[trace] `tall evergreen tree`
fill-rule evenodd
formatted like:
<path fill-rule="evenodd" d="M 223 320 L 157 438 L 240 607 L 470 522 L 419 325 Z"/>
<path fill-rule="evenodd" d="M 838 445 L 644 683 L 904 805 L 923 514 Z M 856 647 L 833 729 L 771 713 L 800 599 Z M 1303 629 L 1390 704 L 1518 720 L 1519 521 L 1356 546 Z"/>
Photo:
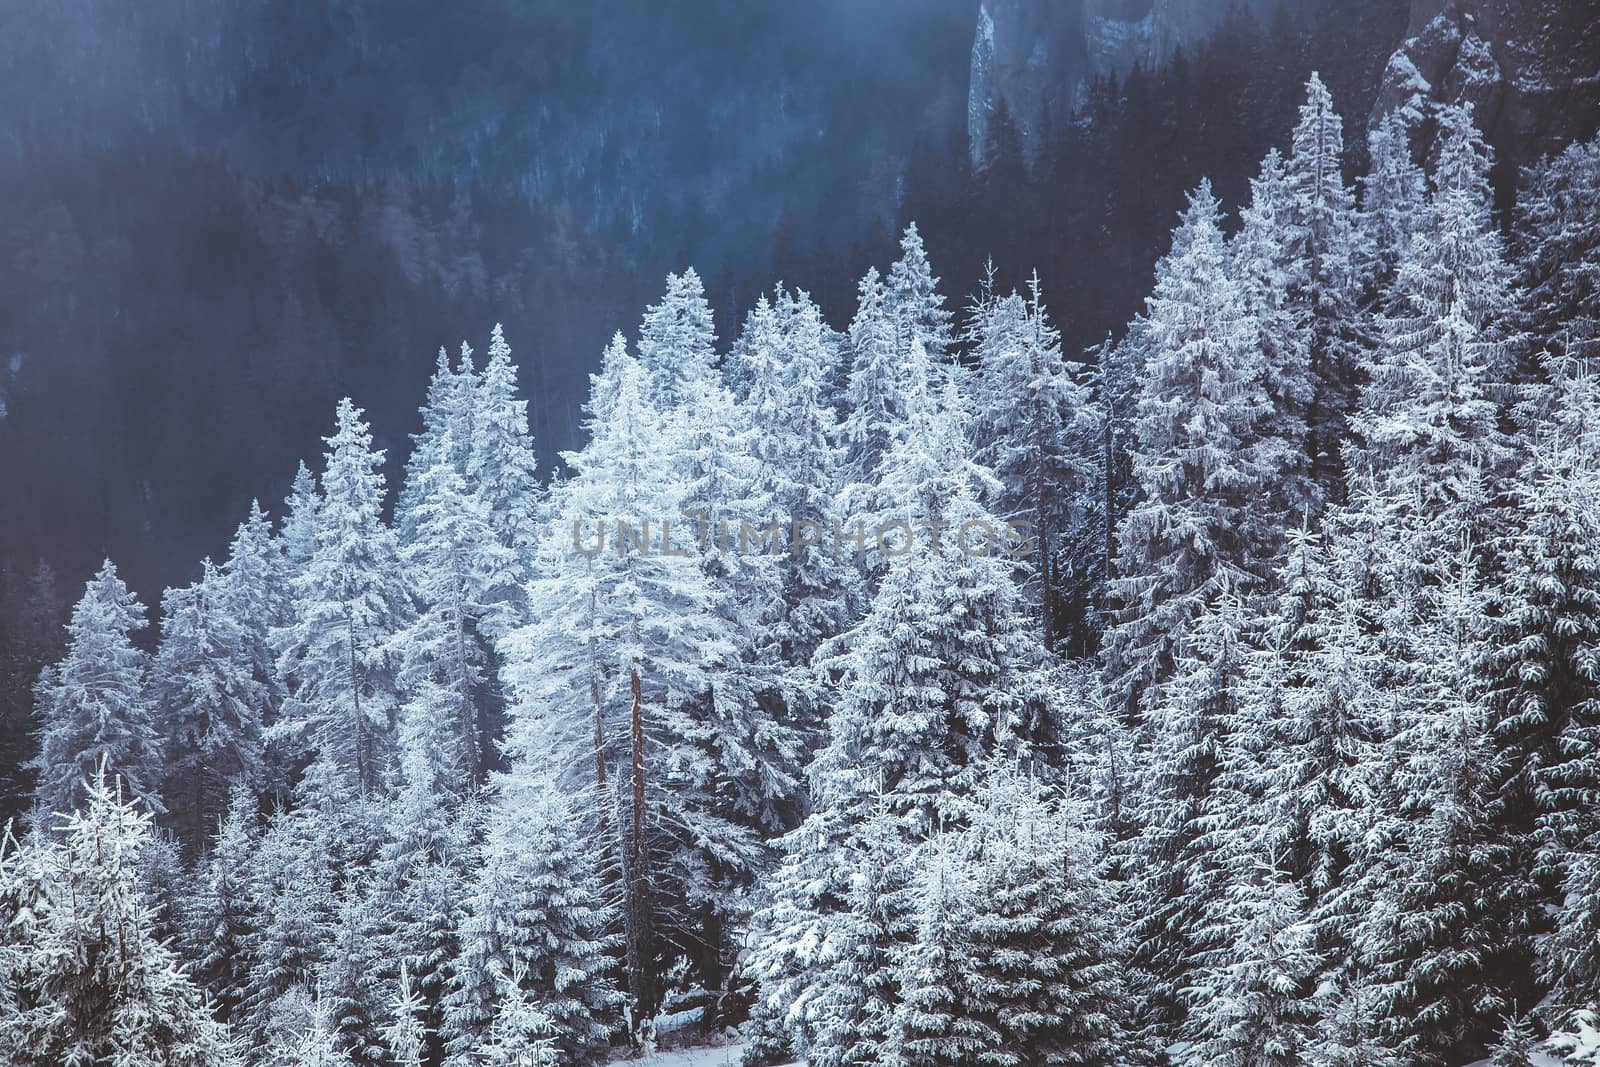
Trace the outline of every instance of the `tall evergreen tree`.
<path fill-rule="evenodd" d="M 397 637 L 401 665 L 398 678 L 408 696 L 405 715 L 431 717 L 437 724 L 427 731 L 439 759 L 454 772 L 455 788 L 468 793 L 478 783 L 490 764 L 483 712 L 490 700 L 485 681 L 488 650 L 478 628 L 489 609 L 491 575 L 506 569 L 496 564 L 515 551 L 499 542 L 482 498 L 468 492 L 463 477 L 445 457 L 454 447 L 454 437 L 448 430 L 439 439 L 440 460 L 417 472 L 413 504 L 413 536 L 399 554 L 417 604 L 417 615 Z"/>
<path fill-rule="evenodd" d="M 1482 655 L 1487 602 L 1477 583 L 1474 549 L 1465 539 L 1446 562 L 1448 579 L 1422 595 L 1422 609 L 1405 635 L 1407 662 L 1392 692 L 1400 728 L 1388 742 L 1393 750 L 1391 788 L 1375 808 L 1376 825 L 1367 833 L 1389 843 L 1384 855 L 1363 856 L 1356 891 L 1368 905 L 1355 934 L 1356 951 L 1382 1009 L 1381 1031 L 1387 1044 L 1407 1062 L 1440 1066 L 1483 1055 L 1499 1020 L 1524 995 L 1530 966 L 1521 888 L 1506 879 L 1512 853 L 1489 815 L 1496 757 L 1490 737 L 1488 704 L 1477 665 Z"/>
<path fill-rule="evenodd" d="M 1346 419 L 1354 405 L 1359 369 L 1356 365 L 1359 319 L 1356 304 L 1360 291 L 1354 195 L 1344 181 L 1342 120 L 1323 81 L 1313 72 L 1306 88 L 1306 100 L 1300 109 L 1287 168 L 1292 245 L 1303 266 L 1292 301 L 1297 327 L 1305 342 L 1313 397 L 1306 416 L 1311 473 L 1324 497 L 1336 497 L 1339 486 Z"/>
<path fill-rule="evenodd" d="M 1042 302 L 1040 282 L 1036 273 L 1029 282 L 1029 297 L 988 297 L 977 305 L 971 331 L 977 358 L 974 420 L 979 460 L 992 470 L 1002 486 L 995 510 L 1004 518 L 1024 525 L 1037 548 L 1031 561 L 1033 572 L 1024 586 L 1039 614 L 1041 635 L 1046 647 L 1053 647 L 1063 625 L 1062 582 L 1058 575 L 1063 537 L 1093 491 L 1092 456 L 1074 448 L 1069 429 L 1086 414 L 1087 392 L 1063 357 L 1060 335 Z"/>
<path fill-rule="evenodd" d="M 278 538 L 286 569 L 286 579 L 291 579 L 308 566 L 315 548 L 322 497 L 316 477 L 302 460 L 298 465 L 289 496 L 285 500 L 285 517 Z"/>
<path fill-rule="evenodd" d="M 1135 961 L 1146 979 L 1146 995 L 1156 1016 L 1175 1036 L 1184 1021 L 1182 992 L 1194 981 L 1203 961 L 1218 950 L 1214 909 L 1225 891 L 1226 873 L 1207 833 L 1215 813 L 1223 731 L 1238 716 L 1243 699 L 1243 677 L 1248 650 L 1247 617 L 1240 599 L 1226 588 L 1191 623 L 1177 668 L 1149 705 L 1144 724 L 1150 778 L 1140 795 L 1140 836 L 1129 844 L 1136 872 Z"/>
<path fill-rule="evenodd" d="M 914 891 L 919 899 L 915 939 L 898 962 L 896 978 L 902 996 L 895 1010 L 892 1046 L 895 1061 L 922 1067 L 957 1067 L 971 1062 L 1000 1045 L 1002 1037 L 967 1009 L 970 987 L 983 979 L 971 973 L 968 940 L 973 911 L 971 879 L 966 857 L 937 844 L 929 849 Z"/>
<path fill-rule="evenodd" d="M 126 587 L 110 560 L 106 560 L 73 610 L 67 629 L 68 643 L 65 657 L 41 678 L 36 694 L 40 734 L 39 753 L 31 765 L 37 773 L 36 806 L 40 819 L 74 810 L 86 798 L 83 786 L 103 768 L 122 777 L 128 794 L 159 813 L 164 811 L 159 798 L 163 746 L 160 731 L 145 697 L 149 656 L 134 645 L 130 636 L 146 627 L 145 608 Z"/>
<path fill-rule="evenodd" d="M 1306 329 L 1306 291 L 1312 266 L 1305 253 L 1304 228 L 1296 222 L 1298 193 L 1288 166 L 1275 149 L 1264 159 L 1260 174 L 1251 180 L 1251 201 L 1241 212 L 1242 227 L 1231 243 L 1234 265 L 1263 358 L 1263 384 L 1270 401 L 1270 411 L 1261 418 L 1258 461 L 1281 472 L 1273 487 L 1281 492 L 1277 505 L 1287 526 L 1319 514 L 1324 494 L 1313 478 L 1314 463 L 1306 424 L 1318 395 L 1312 372 L 1312 337 Z"/>
<path fill-rule="evenodd" d="M 336 930 L 338 901 L 333 850 L 329 847 L 329 817 L 308 806 L 293 811 L 279 810 L 270 815 L 258 846 L 254 849 L 247 872 L 249 900 L 259 925 L 249 938 L 249 975 L 234 1021 L 256 1043 L 264 1043 L 275 1028 L 284 1009 L 309 995 L 315 988 L 317 970 L 327 957 Z"/>
<path fill-rule="evenodd" d="M 938 290 L 939 279 L 933 275 L 921 236 L 913 221 L 907 227 L 900 240 L 901 257 L 892 264 L 884 284 L 884 305 L 894 329 L 896 351 L 902 353 L 910 352 L 914 344 L 920 344 L 936 368 L 942 370 L 953 341 L 952 316 Z"/>
<path fill-rule="evenodd" d="M 205 998 L 189 978 L 174 950 L 152 933 L 157 915 L 139 886 L 137 868 L 142 850 L 150 846 L 152 815 L 142 811 L 101 771 L 86 785 L 83 809 L 61 820 L 59 840 L 35 835 L 22 845 L 9 838 L 0 865 L 0 896 L 13 906 L 0 943 L 0 1054 L 17 1067 L 55 1067 L 62 1064 L 168 1064 L 174 1067 L 233 1067 L 244 1062 L 226 1027 L 216 1021 Z"/>
<path fill-rule="evenodd" d="M 1383 118 L 1369 134 L 1368 143 L 1370 162 L 1368 172 L 1361 180 L 1362 194 L 1358 224 L 1362 245 L 1369 262 L 1365 272 L 1371 281 L 1383 283 L 1391 279 L 1399 263 L 1408 257 L 1412 240 L 1422 225 L 1427 202 L 1426 177 L 1413 158 L 1408 127 L 1400 112 L 1393 112 Z"/>
<path fill-rule="evenodd" d="M 1219 207 L 1206 182 L 1190 198 L 1169 254 L 1158 264 L 1156 285 L 1142 324 L 1145 369 L 1135 417 L 1136 445 L 1132 467 L 1145 495 L 1121 521 L 1117 578 L 1111 586 L 1122 612 L 1107 636 L 1108 673 L 1133 707 L 1147 688 L 1165 678 L 1175 666 L 1188 625 L 1221 589 L 1247 596 L 1257 586 L 1269 536 L 1257 503 L 1269 498 L 1273 472 L 1261 468 L 1251 447 L 1270 402 L 1264 387 L 1261 360 L 1241 289 L 1231 270 L 1219 224 Z"/>
<path fill-rule="evenodd" d="M 280 669 L 291 688 L 280 733 L 293 732 L 314 760 L 310 788 L 334 793 L 369 793 L 378 787 L 393 747 L 397 699 L 395 635 L 411 616 L 412 604 L 403 583 L 394 535 L 382 521 L 383 453 L 371 449 L 371 433 L 360 412 L 347 398 L 338 405 L 336 432 L 330 436 L 314 545 L 305 570 L 293 577 L 294 615 L 280 635 Z"/>
<path fill-rule="evenodd" d="M 1379 494 L 1421 523 L 1445 516 L 1467 515 L 1482 526 L 1490 479 L 1508 458 L 1499 423 L 1496 390 L 1508 380 L 1512 362 L 1506 331 L 1518 298 L 1490 212 L 1489 152 L 1471 121 L 1470 110 L 1460 107 L 1445 114 L 1427 223 L 1400 264 L 1380 326 L 1381 341 L 1354 425 L 1356 441 L 1352 457 L 1355 476 L 1373 478 Z M 1452 523 L 1434 523 L 1435 528 L 1448 534 Z"/>
<path fill-rule="evenodd" d="M 565 795 L 531 766 L 500 782 L 483 847 L 484 864 L 470 886 L 460 933 L 461 953 L 454 966 L 445 1006 L 445 1030 L 449 1039 L 449 1063 L 475 1064 L 477 1048 L 494 1027 L 504 994 L 501 985 L 507 976 L 519 975 L 518 988 L 530 996 L 553 1025 L 552 1039 L 564 1063 L 586 1063 L 597 1057 L 620 1022 L 621 999 L 611 979 L 614 913 L 605 896 L 587 823 L 579 819 Z"/>
<path fill-rule="evenodd" d="M 164 804 L 193 856 L 203 853 L 212 825 L 226 807 L 229 791 L 237 784 L 254 793 L 264 782 L 262 726 L 269 709 L 267 688 L 255 676 L 247 630 L 235 615 L 226 577 L 206 559 L 200 581 L 181 589 L 168 589 L 163 599 L 162 635 L 153 663 L 150 699 L 159 712 L 165 750 Z"/>
<path fill-rule="evenodd" d="M 521 620 L 524 609 L 521 599 L 537 537 L 544 492 L 536 476 L 536 458 L 527 418 L 527 401 L 517 398 L 518 371 L 499 323 L 494 328 L 481 377 L 471 391 L 470 410 L 461 431 L 470 434 L 466 463 L 466 488 L 477 500 L 496 540 L 484 545 L 479 563 L 484 603 L 494 610 L 484 622 L 489 633 L 498 633 Z M 452 452 L 463 447 L 453 443 Z"/>
<path fill-rule="evenodd" d="M 1516 870 L 1541 879 L 1546 904 L 1559 909 L 1541 950 L 1546 974 L 1556 985 L 1556 1002 L 1575 1009 L 1600 996 L 1600 954 L 1593 949 L 1592 932 L 1600 927 L 1600 881 L 1596 881 L 1595 851 L 1600 837 L 1590 801 L 1600 784 L 1600 667 L 1594 656 L 1600 645 L 1600 566 L 1589 550 L 1600 523 L 1600 468 L 1595 464 L 1600 431 L 1600 397 L 1588 372 L 1575 372 L 1561 380 L 1552 425 L 1530 451 L 1514 487 L 1515 521 L 1500 545 L 1496 624 L 1486 669 L 1493 682 L 1494 729 L 1507 765 L 1497 804 L 1500 823 L 1519 837 Z"/>
<path fill-rule="evenodd" d="M 689 395 L 688 383 L 706 377 L 715 367 L 715 334 L 712 314 L 701 280 L 692 267 L 679 274 L 668 274 L 665 294 L 661 302 L 647 308 L 641 325 L 638 358 L 647 375 L 649 397 L 662 408 L 671 408 L 685 401 Z"/>
<path fill-rule="evenodd" d="M 414 508 L 423 472 L 442 460 L 450 465 L 462 476 L 466 476 L 472 443 L 478 376 L 473 363 L 471 348 L 463 341 L 458 364 L 453 367 L 445 347 L 440 347 L 434 373 L 428 385 L 425 402 L 419 410 L 422 420 L 422 432 L 412 435 L 413 446 L 406 463 L 404 480 L 394 508 L 396 532 L 402 546 L 408 546 L 415 532 Z M 448 434 L 452 439 L 446 448 L 443 438 Z"/>
<path fill-rule="evenodd" d="M 186 911 L 183 943 L 190 948 L 195 964 L 195 977 L 213 997 L 224 1020 L 234 1018 L 248 985 L 250 947 L 259 932 L 260 920 L 251 886 L 251 862 L 260 839 L 256 798 L 243 788 L 235 787 L 208 851 L 196 874 L 197 895 Z"/>
<path fill-rule="evenodd" d="M 1011 1066 L 1139 1064 L 1143 1054 L 1131 1046 L 1123 937 L 1116 926 L 1119 902 L 1111 885 L 1100 875 L 1101 852 L 1078 803 L 1047 796 L 1038 781 L 1005 769 L 992 776 L 984 809 L 971 833 L 975 841 L 974 904 L 967 932 L 970 993 L 961 1006 L 962 1013 L 981 1022 L 1000 1039 L 976 1061 Z"/>
<path fill-rule="evenodd" d="M 846 393 L 847 409 L 841 431 L 849 474 L 853 480 L 866 483 L 874 477 L 879 463 L 891 444 L 904 415 L 902 369 L 903 354 L 897 347 L 897 334 L 887 306 L 883 280 L 875 267 L 870 268 L 859 284 L 857 308 L 849 330 L 851 364 Z"/>
<path fill-rule="evenodd" d="M 562 485 L 552 511 L 560 518 L 541 549 L 539 575 L 530 586 L 533 622 L 500 641 L 504 679 L 513 701 L 506 751 L 510 760 L 553 764 L 566 787 L 599 786 L 613 857 L 623 859 L 630 982 L 641 1020 L 653 1015 L 660 995 L 657 950 L 670 960 L 667 941 L 656 945 L 657 930 L 691 946 L 724 872 L 749 871 L 759 852 L 750 829 L 726 817 L 730 801 L 760 800 L 759 789 L 786 773 L 765 764 L 773 755 L 756 725 L 764 714 L 721 685 L 739 650 L 722 602 L 727 593 L 711 581 L 697 556 L 692 521 L 672 522 L 684 504 L 685 440 L 646 396 L 644 369 L 633 362 L 625 366 L 608 417 L 595 423 L 590 446 L 566 457 L 575 474 Z"/>

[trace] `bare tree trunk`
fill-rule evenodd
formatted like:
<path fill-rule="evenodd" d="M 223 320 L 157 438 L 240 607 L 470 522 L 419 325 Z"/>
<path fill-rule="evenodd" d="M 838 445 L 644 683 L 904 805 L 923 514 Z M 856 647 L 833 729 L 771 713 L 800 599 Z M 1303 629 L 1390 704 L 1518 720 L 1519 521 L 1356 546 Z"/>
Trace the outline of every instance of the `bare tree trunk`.
<path fill-rule="evenodd" d="M 1103 388 L 1104 422 L 1103 432 L 1104 548 L 1105 557 L 1101 599 L 1102 615 L 1110 605 L 1110 589 L 1114 574 L 1114 489 L 1113 485 L 1114 463 L 1113 436 L 1109 391 Z M 1105 373 L 1103 366 L 1108 350 L 1102 349 L 1102 383 Z"/>
<path fill-rule="evenodd" d="M 631 671 L 632 809 L 625 859 L 623 863 L 626 931 L 625 946 L 626 963 L 635 1010 L 635 1031 L 655 1015 L 659 1007 L 659 996 L 653 973 L 650 888 L 648 869 L 648 844 L 645 827 L 645 778 L 642 682 L 636 665 Z"/>
<path fill-rule="evenodd" d="M 457 588 L 456 633 L 457 676 L 462 685 L 460 717 L 464 751 L 463 756 L 469 780 L 469 791 L 475 791 L 481 783 L 485 769 L 481 751 L 475 695 L 466 683 L 468 675 L 469 641 L 463 596 Z"/>
<path fill-rule="evenodd" d="M 607 776 L 604 749 L 605 740 L 603 710 L 600 689 L 598 664 L 591 643 L 589 651 L 589 665 L 591 697 L 594 709 L 594 747 L 597 793 L 599 808 L 599 839 L 604 849 L 610 837 L 609 803 L 607 787 Z M 591 621 L 597 611 L 594 593 L 591 589 Z"/>

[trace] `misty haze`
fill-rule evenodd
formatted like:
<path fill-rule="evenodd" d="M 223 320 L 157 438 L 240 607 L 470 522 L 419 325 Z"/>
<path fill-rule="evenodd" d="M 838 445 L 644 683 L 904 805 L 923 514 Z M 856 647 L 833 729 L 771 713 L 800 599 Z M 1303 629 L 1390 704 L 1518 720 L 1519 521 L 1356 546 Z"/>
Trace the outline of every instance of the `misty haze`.
<path fill-rule="evenodd" d="M 26 1067 L 1600 1067 L 1600 366 L 1600 13 L 1591 0 L 183 0 L 0 0 L 0 1063 Z"/>

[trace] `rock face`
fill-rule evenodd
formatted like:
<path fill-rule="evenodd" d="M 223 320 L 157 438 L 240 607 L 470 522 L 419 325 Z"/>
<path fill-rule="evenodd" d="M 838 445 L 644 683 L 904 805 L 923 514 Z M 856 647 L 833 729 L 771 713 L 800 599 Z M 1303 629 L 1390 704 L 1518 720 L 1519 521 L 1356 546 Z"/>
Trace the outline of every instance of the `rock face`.
<path fill-rule="evenodd" d="M 1412 0 L 1407 39 L 1389 62 L 1372 119 L 1400 109 L 1413 119 L 1425 120 L 1433 107 L 1443 103 L 1471 102 L 1477 122 L 1491 144 L 1520 164 L 1593 134 L 1600 119 L 1600 0 Z"/>
<path fill-rule="evenodd" d="M 1003 99 L 1031 152 L 1046 112 L 1057 118 L 1072 114 L 1090 83 L 1109 74 L 1123 74 L 1137 65 L 1164 63 L 1179 47 L 1192 47 L 1206 38 L 1227 13 L 1230 5 L 1219 0 L 982 0 L 972 52 L 968 102 L 968 129 L 974 162 L 982 159 L 990 115 Z M 1248 0 L 1246 5 L 1263 14 L 1291 0 Z"/>

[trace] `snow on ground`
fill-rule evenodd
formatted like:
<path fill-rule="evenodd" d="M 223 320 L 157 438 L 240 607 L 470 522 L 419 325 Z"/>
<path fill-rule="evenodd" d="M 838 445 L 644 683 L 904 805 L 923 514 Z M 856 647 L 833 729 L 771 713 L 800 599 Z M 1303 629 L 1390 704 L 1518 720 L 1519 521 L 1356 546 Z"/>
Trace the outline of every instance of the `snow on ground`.
<path fill-rule="evenodd" d="M 676 1048 L 662 1050 L 642 1056 L 636 1059 L 618 1058 L 612 1061 L 614 1067 L 690 1067 L 739 1067 L 744 1049 L 744 1042 L 724 1045 Z"/>

